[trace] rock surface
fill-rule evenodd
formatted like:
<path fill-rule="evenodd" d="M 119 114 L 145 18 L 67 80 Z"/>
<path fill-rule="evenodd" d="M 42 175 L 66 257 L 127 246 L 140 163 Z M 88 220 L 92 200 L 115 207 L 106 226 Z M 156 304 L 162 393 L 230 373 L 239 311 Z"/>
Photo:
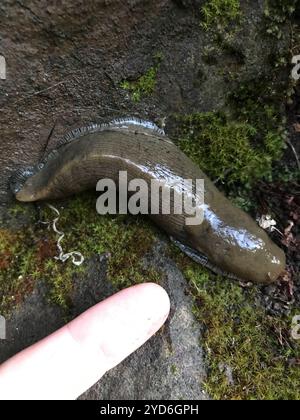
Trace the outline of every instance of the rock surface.
<path fill-rule="evenodd" d="M 170 297 L 172 305 L 170 318 L 161 331 L 140 349 L 119 366 L 110 372 L 81 397 L 81 399 L 96 400 L 141 399 L 187 399 L 196 400 L 209 398 L 203 390 L 202 384 L 205 377 L 205 367 L 201 345 L 201 327 L 192 314 L 193 302 L 188 293 L 188 285 L 173 261 L 164 255 L 164 244 L 160 242 L 145 260 L 145 265 L 156 267 L 162 271 L 164 279 L 162 283 Z M 47 289 L 42 282 L 34 293 L 30 295 L 7 323 L 7 340 L 0 342 L 0 363 L 4 361 L 19 351 L 53 332 L 64 324 L 63 312 L 59 308 L 49 304 L 46 299 Z M 73 300 L 75 316 L 112 294 L 114 290 L 107 280 L 105 274 L 105 267 L 96 268 L 100 266 L 96 259 L 89 263 L 88 275 L 84 282 L 76 282 Z"/>
<path fill-rule="evenodd" d="M 153 250 L 153 254 L 148 256 L 146 264 L 161 269 L 164 275 L 164 279 L 162 284 L 169 294 L 171 302 L 171 314 L 168 321 L 160 332 L 122 364 L 110 372 L 96 385 L 80 398 L 83 399 L 124 400 L 128 399 L 173 400 L 180 400 L 184 399 L 197 400 L 207 399 L 208 397 L 203 390 L 202 384 L 205 377 L 205 368 L 201 346 L 201 335 L 200 326 L 192 314 L 193 301 L 188 294 L 188 285 L 173 261 L 164 256 L 162 243 Z"/>
<path fill-rule="evenodd" d="M 8 178 L 16 168 L 37 162 L 47 150 L 53 148 L 61 135 L 88 122 L 100 122 L 127 115 L 133 115 L 161 122 L 165 117 L 168 124 L 172 114 L 224 109 L 228 92 L 236 82 L 246 82 L 273 71 L 272 57 L 275 49 L 278 56 L 278 49 L 285 53 L 288 47 L 288 39 L 283 39 L 279 44 L 261 34 L 264 0 L 241 1 L 244 16 L 236 38 L 224 33 L 224 46 L 216 45 L 215 28 L 209 33 L 200 26 L 202 1 L 195 2 L 179 0 L 99 0 L 95 1 L 65 0 L 51 5 L 45 0 L 14 1 L 2 0 L 0 8 L 0 54 L 5 57 L 7 65 L 7 80 L 0 80 L 1 137 L 0 142 L 0 203 L 7 203 L 11 198 L 8 188 Z M 158 53 L 162 58 L 154 94 L 137 103 L 132 102 L 129 93 L 119 87 L 123 80 L 136 80 L 153 66 Z M 47 138 L 54 127 L 54 131 L 49 142 Z M 233 72 L 236 79 L 230 78 Z"/>

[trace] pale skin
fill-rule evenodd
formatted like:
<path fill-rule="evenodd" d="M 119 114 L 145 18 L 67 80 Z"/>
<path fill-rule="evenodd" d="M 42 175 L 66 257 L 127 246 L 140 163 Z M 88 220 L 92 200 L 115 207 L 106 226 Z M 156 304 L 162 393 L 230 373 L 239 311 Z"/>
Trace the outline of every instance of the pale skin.
<path fill-rule="evenodd" d="M 93 307 L 65 326 L 51 335 L 18 354 L 0 366 L 0 400 L 40 400 L 75 399 L 95 383 L 109 370 L 117 365 L 146 342 L 150 337 L 158 331 L 167 319 L 170 308 L 169 298 L 164 289 L 152 282 L 127 288 Z"/>

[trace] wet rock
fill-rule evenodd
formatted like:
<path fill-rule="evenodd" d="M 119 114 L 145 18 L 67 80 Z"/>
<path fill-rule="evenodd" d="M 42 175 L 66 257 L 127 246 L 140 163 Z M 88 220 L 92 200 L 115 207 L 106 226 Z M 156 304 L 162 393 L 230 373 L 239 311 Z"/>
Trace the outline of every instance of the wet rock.
<path fill-rule="evenodd" d="M 7 319 L 7 340 L 0 341 L 0 363 L 25 348 L 55 331 L 66 323 L 66 312 L 49 301 L 49 291 L 47 285 L 41 280 L 32 294 L 28 296 L 19 308 L 15 310 L 9 319 Z M 107 279 L 106 272 L 106 265 L 99 255 L 88 261 L 87 275 L 83 276 L 78 276 L 74 280 L 74 288 L 71 300 L 70 311 L 67 317 L 70 319 L 74 318 L 94 305 L 113 294 L 115 290 L 111 284 Z"/>
<path fill-rule="evenodd" d="M 171 302 L 171 314 L 169 320 L 158 334 L 120 365 L 110 372 L 80 398 L 93 400 L 106 399 L 112 400 L 121 399 L 194 399 L 207 399 L 208 397 L 203 390 L 203 383 L 206 374 L 201 343 L 201 327 L 192 314 L 193 301 L 188 293 L 188 285 L 173 261 L 164 255 L 164 244 L 159 243 L 145 261 L 145 265 L 158 268 L 162 271 L 163 277 L 162 285 L 169 294 Z M 46 285 L 41 281 L 37 288 L 15 312 L 7 322 L 7 340 L 0 341 L 0 363 L 64 325 L 65 321 L 65 313 L 58 307 L 49 303 Z M 88 262 L 88 273 L 84 278 L 79 277 L 75 281 L 72 300 L 73 308 L 70 318 L 74 317 L 90 307 L 114 293 L 114 289 L 107 280 L 105 259 L 98 257 Z"/>
<path fill-rule="evenodd" d="M 7 321 L 6 329 L 7 339 L 0 341 L 0 364 L 25 348 L 38 341 L 60 328 L 65 323 L 63 311 L 59 308 L 50 304 L 47 300 L 47 287 L 42 283 L 40 283 L 37 289 L 28 297 L 20 308 Z"/>
<path fill-rule="evenodd" d="M 92 121 L 99 122 L 122 116 L 132 115 L 160 121 L 166 117 L 168 123 L 174 113 L 187 113 L 225 109 L 228 91 L 234 88 L 234 84 L 247 83 L 256 78 L 268 75 L 273 69 L 272 57 L 285 54 L 289 46 L 289 31 L 285 30 L 283 39 L 279 42 L 265 35 L 263 29 L 264 1 L 242 2 L 243 18 L 235 36 L 224 33 L 217 42 L 215 28 L 207 32 L 200 26 L 202 1 L 178 0 L 130 0 L 98 1 L 64 0 L 50 6 L 46 0 L 13 1 L 2 0 L 0 12 L 0 54 L 5 55 L 7 66 L 7 79 L 0 81 L 1 140 L 0 145 L 0 203 L 8 202 L 12 197 L 8 188 L 8 179 L 17 168 L 38 162 L 46 151 L 54 147 L 61 135 L 74 128 Z M 154 93 L 137 103 L 120 86 L 123 80 L 136 80 L 154 65 L 158 53 L 162 58 Z M 49 140 L 49 135 L 54 126 L 54 132 Z"/>
<path fill-rule="evenodd" d="M 168 321 L 159 333 L 123 363 L 104 376 L 96 385 L 80 398 L 93 400 L 104 399 L 112 400 L 125 399 L 134 400 L 139 399 L 162 400 L 183 399 L 200 400 L 209 398 L 203 390 L 203 383 L 206 374 L 201 343 L 201 327 L 192 314 L 193 302 L 188 293 L 188 285 L 173 261 L 164 255 L 164 244 L 159 244 L 147 258 L 145 264 L 161 269 L 165 277 L 162 284 L 169 294 L 171 302 L 171 314 Z"/>

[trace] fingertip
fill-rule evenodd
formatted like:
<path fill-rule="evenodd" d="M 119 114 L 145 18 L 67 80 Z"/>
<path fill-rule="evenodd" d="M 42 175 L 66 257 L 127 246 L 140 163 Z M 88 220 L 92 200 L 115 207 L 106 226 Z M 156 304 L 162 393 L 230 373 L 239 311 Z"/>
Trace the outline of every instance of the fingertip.
<path fill-rule="evenodd" d="M 148 282 L 150 283 L 145 283 L 140 285 L 134 286 L 141 289 L 145 292 L 147 300 L 152 302 L 154 307 L 157 309 L 161 316 L 164 320 L 168 317 L 170 310 L 170 300 L 169 296 L 166 291 L 163 287 L 153 282 Z"/>
<path fill-rule="evenodd" d="M 50 336 L 30 348 L 25 350 L 1 366 L 0 373 L 0 390 L 1 388 L 1 376 L 6 395 L 17 395 L 24 399 L 30 399 L 32 395 L 37 399 L 45 399 L 76 398 L 93 384 L 108 370 L 114 367 L 142 345 L 161 328 L 168 316 L 170 309 L 170 300 L 166 291 L 156 283 L 144 283 L 121 291 L 91 308 L 74 320 Z"/>

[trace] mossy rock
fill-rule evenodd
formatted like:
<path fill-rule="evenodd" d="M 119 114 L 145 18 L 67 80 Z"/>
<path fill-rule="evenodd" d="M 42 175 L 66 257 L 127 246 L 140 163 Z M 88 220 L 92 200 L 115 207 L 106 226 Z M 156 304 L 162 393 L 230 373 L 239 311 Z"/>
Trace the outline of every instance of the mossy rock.
<path fill-rule="evenodd" d="M 192 262 L 173 248 L 172 254 L 177 260 L 179 266 L 192 287 L 195 304 L 194 311 L 195 315 L 203 327 L 203 340 L 205 344 L 207 361 L 209 368 L 205 386 L 206 391 L 213 399 L 248 400 L 300 400 L 300 371 L 297 365 L 300 355 L 300 343 L 292 339 L 290 334 L 292 323 L 293 314 L 279 318 L 269 315 L 260 304 L 262 290 L 255 288 L 243 288 L 238 284 L 213 274 L 209 271 Z"/>
<path fill-rule="evenodd" d="M 279 130 L 274 129 L 273 131 L 266 132 L 261 142 L 260 140 L 262 134 L 258 132 L 259 128 L 248 123 L 229 119 L 224 114 L 218 113 L 205 113 L 201 114 L 195 114 L 180 118 L 182 125 L 179 131 L 179 139 L 178 143 L 181 149 L 213 179 L 225 182 L 229 185 L 232 183 L 238 183 L 247 186 L 251 185 L 259 179 L 272 177 L 272 165 L 279 160 L 282 155 L 285 146 L 282 135 Z"/>
<path fill-rule="evenodd" d="M 106 255 L 108 259 L 108 281 L 112 282 L 116 289 L 145 281 L 159 281 L 159 273 L 152 270 L 144 270 L 141 259 L 150 251 L 155 239 L 155 230 L 147 223 L 140 219 L 135 219 L 122 216 L 99 216 L 96 211 L 94 195 L 87 193 L 66 202 L 63 208 L 58 204 L 61 214 L 57 227 L 66 234 L 62 244 L 65 252 L 72 251 L 78 251 L 85 257 L 85 263 L 79 267 L 74 266 L 70 259 L 65 263 L 55 259 L 58 255 L 57 244 L 58 236 L 45 225 L 33 223 L 15 230 L 6 228 L 0 229 L 0 313 L 6 315 L 16 306 L 20 304 L 28 294 L 32 292 L 38 282 L 43 281 L 47 283 L 49 290 L 49 297 L 52 302 L 62 307 L 67 313 L 70 307 L 75 275 L 80 277 L 84 280 L 89 259 L 96 255 Z M 44 206 L 40 213 L 41 221 L 49 221 L 49 228 L 56 216 L 50 208 Z M 12 207 L 11 211 L 15 212 L 16 207 Z"/>

